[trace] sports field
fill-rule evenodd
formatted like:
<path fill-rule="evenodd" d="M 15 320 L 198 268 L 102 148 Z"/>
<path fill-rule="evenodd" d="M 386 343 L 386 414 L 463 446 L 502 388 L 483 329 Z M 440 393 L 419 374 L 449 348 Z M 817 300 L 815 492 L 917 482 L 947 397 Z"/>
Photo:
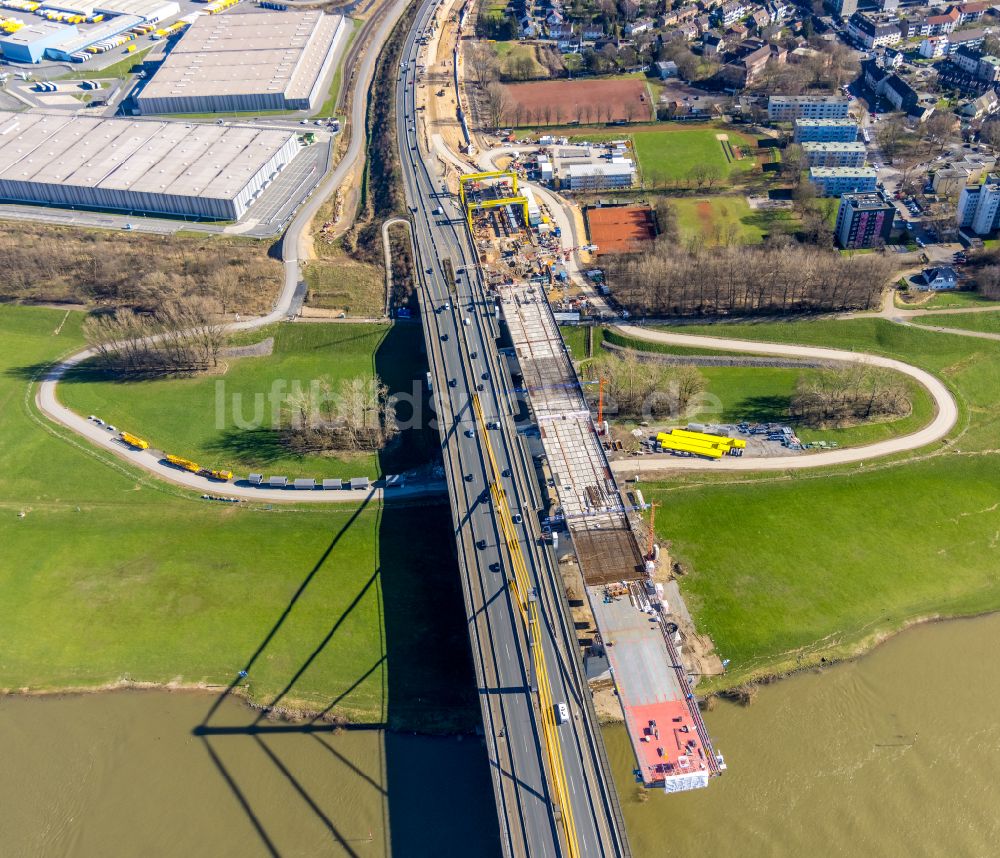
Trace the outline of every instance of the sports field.
<path fill-rule="evenodd" d="M 585 212 L 591 243 L 598 246 L 597 254 L 633 252 L 641 252 L 656 235 L 655 219 L 652 210 L 647 206 L 607 206 L 603 207 L 588 207 Z"/>
<path fill-rule="evenodd" d="M 710 124 L 663 123 L 664 128 L 653 131 L 638 131 L 633 134 L 634 145 L 645 185 L 654 187 L 661 183 L 674 183 L 688 180 L 695 168 L 705 165 L 715 167 L 720 177 L 713 183 L 716 187 L 730 183 L 728 178 L 755 169 L 754 157 L 742 157 L 741 147 L 754 147 L 756 142 L 742 134 Z"/>
<path fill-rule="evenodd" d="M 545 81 L 506 85 L 512 104 L 508 114 L 516 125 L 560 125 L 573 121 L 584 124 L 623 121 L 649 120 L 652 108 L 644 79 L 634 78 L 624 79 L 571 80 Z"/>

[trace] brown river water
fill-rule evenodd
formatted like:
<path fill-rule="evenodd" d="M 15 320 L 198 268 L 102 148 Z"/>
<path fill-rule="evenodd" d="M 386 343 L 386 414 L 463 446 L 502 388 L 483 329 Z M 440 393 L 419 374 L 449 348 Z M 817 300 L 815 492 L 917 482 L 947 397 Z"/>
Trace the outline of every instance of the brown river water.
<path fill-rule="evenodd" d="M 126 692 L 72 697 L 0 699 L 0 855 L 23 856 L 384 856 L 496 856 L 499 846 L 482 746 L 477 740 L 388 735 L 373 731 L 317 732 L 262 721 L 237 702 L 226 702 L 204 725 L 213 697 L 194 693 Z M 633 761 L 623 729 L 611 726 L 604 732 L 620 789 L 633 852 L 639 858 L 825 856 L 1000 856 L 1000 661 L 994 657 L 1000 637 L 1000 615 L 911 629 L 859 661 L 793 677 L 764 689 L 750 708 L 720 703 L 705 720 L 731 768 L 707 790 L 673 797 L 651 792 L 642 802 L 630 777 Z"/>

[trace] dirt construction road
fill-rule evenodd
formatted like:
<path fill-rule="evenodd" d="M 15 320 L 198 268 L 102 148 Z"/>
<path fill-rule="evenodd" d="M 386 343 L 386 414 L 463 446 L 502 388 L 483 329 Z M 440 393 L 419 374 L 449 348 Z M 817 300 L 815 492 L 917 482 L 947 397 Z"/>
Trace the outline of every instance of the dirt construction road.
<path fill-rule="evenodd" d="M 829 361 L 850 362 L 884 367 L 903 373 L 918 382 L 928 391 L 935 403 L 935 417 L 925 427 L 911 434 L 863 446 L 821 452 L 799 456 L 760 458 L 725 457 L 717 461 L 678 457 L 667 455 L 627 459 L 613 462 L 613 469 L 621 475 L 668 470 L 782 471 L 855 463 L 925 447 L 943 439 L 958 420 L 958 407 L 950 391 L 938 378 L 923 370 L 894 359 L 871 354 L 850 352 L 837 349 L 751 341 L 649 330 L 638 326 L 622 325 L 615 329 L 632 338 L 672 345 L 742 353 L 788 356 Z"/>

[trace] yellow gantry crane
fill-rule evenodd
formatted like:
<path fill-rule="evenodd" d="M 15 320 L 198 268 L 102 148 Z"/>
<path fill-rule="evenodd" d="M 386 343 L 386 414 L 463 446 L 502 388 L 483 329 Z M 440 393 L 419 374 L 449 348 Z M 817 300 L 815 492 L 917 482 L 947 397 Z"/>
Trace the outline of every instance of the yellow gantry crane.
<path fill-rule="evenodd" d="M 549 677 L 541 640 L 541 624 L 538 616 L 537 601 L 533 595 L 529 576 L 515 525 L 501 480 L 501 471 L 497 464 L 492 448 L 478 395 L 473 395 L 472 404 L 490 469 L 490 489 L 501 531 L 511 559 L 514 577 L 510 582 L 521 615 L 525 622 L 536 676 L 542 727 L 550 773 L 566 843 L 566 853 L 569 858 L 579 858 L 580 854 L 572 807 L 569 797 L 560 739 Z"/>
<path fill-rule="evenodd" d="M 470 230 L 472 226 L 472 214 L 474 210 L 502 207 L 509 205 L 518 205 L 522 207 L 525 225 L 529 223 L 528 201 L 526 197 L 518 193 L 518 178 L 516 173 L 511 171 L 491 171 L 485 172 L 466 174 L 459 177 L 459 196 Z M 469 201 L 465 190 L 468 184 L 488 179 L 507 179 L 511 181 L 513 196 L 483 201 Z"/>

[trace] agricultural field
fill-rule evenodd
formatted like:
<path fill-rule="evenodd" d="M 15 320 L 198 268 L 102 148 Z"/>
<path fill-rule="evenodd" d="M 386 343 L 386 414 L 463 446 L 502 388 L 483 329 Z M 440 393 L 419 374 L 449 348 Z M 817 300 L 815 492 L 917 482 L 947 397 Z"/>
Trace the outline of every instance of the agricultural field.
<path fill-rule="evenodd" d="M 670 206 L 675 211 L 682 240 L 686 242 L 692 241 L 718 245 L 735 243 L 752 244 L 760 243 L 766 236 L 775 232 L 788 232 L 793 230 L 797 222 L 794 214 L 789 211 L 758 211 L 750 208 L 745 197 L 736 195 L 726 195 L 700 198 L 670 197 Z"/>
<path fill-rule="evenodd" d="M 239 474 L 259 470 L 293 476 L 346 478 L 365 475 L 371 478 L 425 462 L 425 454 L 419 432 L 406 433 L 381 456 L 371 452 L 296 455 L 285 447 L 280 431 L 280 402 L 297 386 L 307 389 L 312 382 L 326 376 L 336 388 L 340 381 L 357 378 L 371 379 L 375 371 L 393 391 L 408 393 L 415 387 L 419 394 L 423 368 L 413 359 L 423 340 L 419 326 L 319 323 L 277 326 L 253 334 L 254 343 L 273 337 L 273 353 L 267 356 L 226 358 L 225 372 L 191 377 L 128 382 L 107 378 L 87 367 L 66 379 L 60 387 L 61 401 L 81 414 L 95 414 L 150 441 L 154 447 L 191 459 L 206 467 L 229 469 Z"/>
<path fill-rule="evenodd" d="M 700 630 L 712 635 L 722 657 L 732 659 L 728 673 L 709 687 L 730 687 L 753 677 L 782 672 L 853 654 L 919 618 L 966 615 L 1000 609 L 1000 589 L 996 585 L 996 534 L 1000 526 L 1000 484 L 987 476 L 1000 471 L 996 442 L 1000 420 L 1000 343 L 953 336 L 870 320 L 689 326 L 690 332 L 768 341 L 794 342 L 870 351 L 893 356 L 937 373 L 954 389 L 962 414 L 948 445 L 917 455 L 855 467 L 772 476 L 698 474 L 642 486 L 646 498 L 660 500 L 657 531 L 686 571 L 680 584 Z M 731 511 L 729 538 L 717 539 L 720 509 Z"/>
<path fill-rule="evenodd" d="M 571 122 L 582 124 L 647 120 L 651 117 L 652 107 L 645 80 L 636 78 L 617 78 L 613 79 L 564 80 L 511 84 L 506 86 L 512 105 L 508 114 L 515 126 L 561 125 Z"/>
<path fill-rule="evenodd" d="M 100 686 L 128 679 L 136 682 L 227 685 L 246 667 L 246 692 L 256 703 L 317 709 L 365 723 L 389 722 L 402 729 L 468 729 L 477 714 L 457 577 L 448 552 L 450 517 L 446 506 L 390 507 L 344 505 L 321 509 L 214 504 L 133 470 L 40 418 L 32 405 L 29 384 L 49 361 L 82 345 L 80 313 L 0 305 L 0 462 L 4 475 L 0 538 L 13 562 L 0 565 L 0 623 L 5 633 L 0 661 L 0 689 L 58 689 Z"/>

